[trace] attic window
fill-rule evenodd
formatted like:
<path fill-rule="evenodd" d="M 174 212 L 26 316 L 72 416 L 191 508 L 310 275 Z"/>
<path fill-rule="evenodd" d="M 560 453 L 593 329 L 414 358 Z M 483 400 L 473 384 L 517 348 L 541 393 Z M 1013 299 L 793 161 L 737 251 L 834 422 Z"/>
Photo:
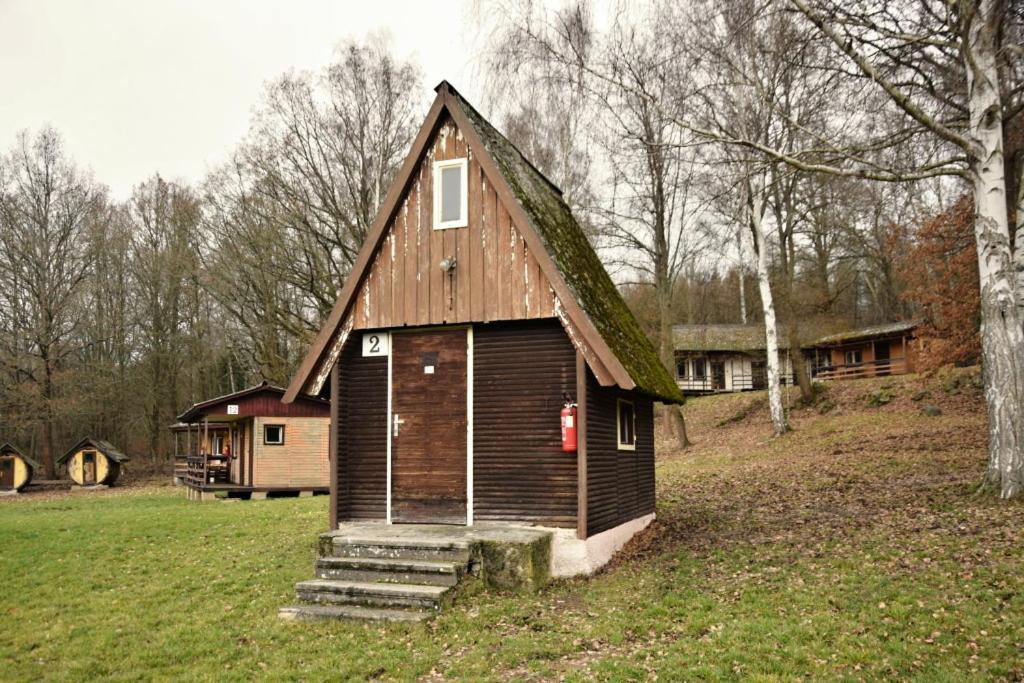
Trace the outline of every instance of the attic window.
<path fill-rule="evenodd" d="M 434 162 L 433 187 L 434 229 L 443 229 L 468 226 L 468 198 L 467 158 Z"/>
<path fill-rule="evenodd" d="M 632 402 L 619 399 L 617 402 L 617 424 L 618 450 L 635 450 L 636 446 L 635 417 L 635 408 Z"/>

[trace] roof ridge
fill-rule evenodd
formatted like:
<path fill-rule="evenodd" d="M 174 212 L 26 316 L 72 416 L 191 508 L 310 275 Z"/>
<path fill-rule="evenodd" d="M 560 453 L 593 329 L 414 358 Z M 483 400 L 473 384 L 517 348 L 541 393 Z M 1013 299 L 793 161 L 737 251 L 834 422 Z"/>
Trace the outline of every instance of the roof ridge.
<path fill-rule="evenodd" d="M 564 202 L 564 194 L 563 190 L 534 164 L 518 147 L 518 146 L 496 127 L 490 124 L 497 135 L 501 137 L 540 178 L 558 193 L 560 199 Z M 443 80 L 434 90 L 438 91 L 444 87 L 459 101 L 461 105 L 469 109 L 478 117 L 482 120 L 487 121 L 487 118 L 482 115 L 466 98 L 447 81 Z"/>

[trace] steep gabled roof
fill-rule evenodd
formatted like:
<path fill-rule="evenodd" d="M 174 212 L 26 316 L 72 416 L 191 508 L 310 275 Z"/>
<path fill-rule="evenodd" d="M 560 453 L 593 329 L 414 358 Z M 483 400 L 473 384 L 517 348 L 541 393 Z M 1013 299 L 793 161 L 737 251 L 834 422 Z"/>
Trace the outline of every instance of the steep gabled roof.
<path fill-rule="evenodd" d="M 847 343 L 874 338 L 901 335 L 910 333 L 919 325 L 919 321 L 899 321 L 897 322 L 889 323 L 859 328 L 845 332 L 830 335 L 822 337 L 813 342 L 812 346 L 827 346 Z"/>
<path fill-rule="evenodd" d="M 11 443 L 8 442 L 0 445 L 0 455 L 11 454 L 15 455 L 23 460 L 27 463 L 34 469 L 40 469 L 41 467 L 40 463 L 24 454 L 21 450 L 17 448 Z"/>
<path fill-rule="evenodd" d="M 561 320 L 601 384 L 637 390 L 665 402 L 682 403 L 683 396 L 640 327 L 556 187 L 533 166 L 508 139 L 496 130 L 446 82 L 440 83 L 435 100 L 401 170 L 396 177 L 334 307 L 284 396 L 285 403 L 293 400 L 302 392 L 317 393 L 328 369 L 338 357 L 341 338 L 336 336 L 362 277 L 387 230 L 390 221 L 443 113 L 447 111 L 463 134 L 470 149 L 518 225 L 524 238 L 555 291 Z"/>
<path fill-rule="evenodd" d="M 93 437 L 87 436 L 70 448 L 66 453 L 56 460 L 56 464 L 60 465 L 64 463 L 80 450 L 86 447 L 90 446 L 112 460 L 118 463 L 122 463 L 128 461 L 129 457 L 117 449 L 107 441 Z"/>

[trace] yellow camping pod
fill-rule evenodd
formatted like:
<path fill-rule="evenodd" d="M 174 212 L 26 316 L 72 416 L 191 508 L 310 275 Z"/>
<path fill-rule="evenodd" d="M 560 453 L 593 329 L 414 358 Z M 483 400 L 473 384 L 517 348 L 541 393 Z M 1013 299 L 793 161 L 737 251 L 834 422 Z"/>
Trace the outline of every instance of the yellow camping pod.
<path fill-rule="evenodd" d="M 38 463 L 25 455 L 18 449 L 11 444 L 7 443 L 0 446 L 0 491 L 19 491 L 30 483 L 34 473 L 40 467 Z"/>
<path fill-rule="evenodd" d="M 111 485 L 115 483 L 120 473 L 121 464 L 127 461 L 128 457 L 119 451 L 107 441 L 86 436 L 56 461 L 58 465 L 65 465 L 70 479 L 75 483 L 81 486 Z"/>

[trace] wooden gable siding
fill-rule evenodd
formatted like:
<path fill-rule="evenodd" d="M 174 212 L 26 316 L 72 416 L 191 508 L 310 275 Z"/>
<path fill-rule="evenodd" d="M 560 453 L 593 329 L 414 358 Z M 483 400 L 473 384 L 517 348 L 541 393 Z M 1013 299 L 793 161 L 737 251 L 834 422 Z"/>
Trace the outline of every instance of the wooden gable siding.
<path fill-rule="evenodd" d="M 387 412 L 388 378 L 386 357 L 362 357 L 360 340 L 350 340 L 343 350 L 339 361 L 338 382 L 333 394 L 338 398 L 336 435 L 337 473 L 337 512 L 339 520 L 386 519 L 387 455 Z"/>
<path fill-rule="evenodd" d="M 238 405 L 238 416 L 265 417 L 329 417 L 330 411 L 330 403 L 301 398 L 289 404 L 282 403 L 281 399 L 283 394 L 278 391 L 268 390 L 234 398 L 229 398 L 199 409 L 199 420 L 203 416 L 211 417 L 227 415 L 227 405 Z"/>
<path fill-rule="evenodd" d="M 575 395 L 576 389 L 576 351 L 557 319 L 480 325 L 474 326 L 474 455 L 474 519 L 526 521 L 553 526 L 575 527 L 577 506 L 577 454 L 562 452 L 559 413 L 563 403 L 563 394 Z"/>
<path fill-rule="evenodd" d="M 651 399 L 634 392 L 626 392 L 614 387 L 601 387 L 588 370 L 586 427 L 587 451 L 587 535 L 591 536 L 641 516 L 654 512 L 655 498 L 653 403 Z M 617 450 L 617 398 L 634 401 L 637 443 L 635 451 Z"/>
<path fill-rule="evenodd" d="M 506 208 L 497 196 L 491 179 L 486 177 L 451 118 L 445 115 L 389 225 L 384 239 L 358 289 L 349 314 L 355 329 L 381 328 L 454 323 L 555 317 L 555 297 L 550 285 Z M 468 227 L 434 230 L 433 226 L 433 162 L 468 157 Z M 443 272 L 438 264 L 445 258 L 456 258 L 456 267 L 451 276 Z"/>

